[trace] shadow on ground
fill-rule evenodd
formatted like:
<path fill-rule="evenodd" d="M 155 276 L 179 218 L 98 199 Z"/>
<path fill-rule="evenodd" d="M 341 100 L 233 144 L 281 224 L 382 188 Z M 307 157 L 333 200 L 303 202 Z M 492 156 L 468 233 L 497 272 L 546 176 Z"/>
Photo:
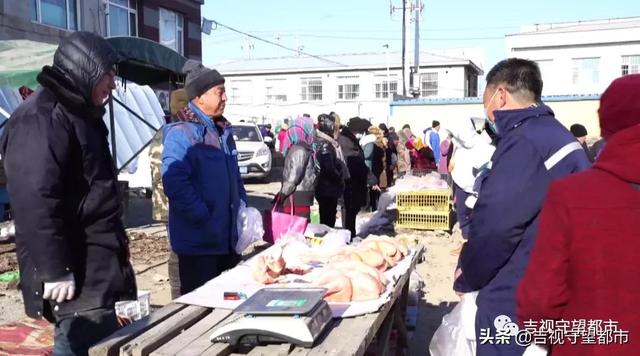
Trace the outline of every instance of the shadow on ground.
<path fill-rule="evenodd" d="M 410 343 L 409 350 L 409 355 L 414 356 L 429 356 L 429 345 L 435 332 L 442 322 L 442 317 L 451 311 L 457 304 L 457 302 L 444 302 L 439 305 L 435 305 L 427 303 L 422 298 L 420 301 L 418 316 L 417 325 Z"/>

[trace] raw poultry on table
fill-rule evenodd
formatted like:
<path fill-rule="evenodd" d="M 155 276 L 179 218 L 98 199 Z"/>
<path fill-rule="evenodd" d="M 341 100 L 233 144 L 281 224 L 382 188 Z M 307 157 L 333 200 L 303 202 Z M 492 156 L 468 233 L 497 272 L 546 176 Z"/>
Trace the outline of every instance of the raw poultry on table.
<path fill-rule="evenodd" d="M 301 241 L 290 241 L 277 246 L 274 253 L 257 256 L 252 271 L 253 279 L 262 284 L 277 284 L 285 287 L 291 281 L 308 283 L 310 286 L 327 288 L 325 300 L 332 302 L 346 302 L 370 300 L 378 298 L 385 290 L 387 281 L 384 272 L 393 267 L 409 253 L 406 243 L 400 240 L 388 237 L 371 236 L 356 246 L 346 246 L 337 251 L 323 252 L 311 248 Z"/>

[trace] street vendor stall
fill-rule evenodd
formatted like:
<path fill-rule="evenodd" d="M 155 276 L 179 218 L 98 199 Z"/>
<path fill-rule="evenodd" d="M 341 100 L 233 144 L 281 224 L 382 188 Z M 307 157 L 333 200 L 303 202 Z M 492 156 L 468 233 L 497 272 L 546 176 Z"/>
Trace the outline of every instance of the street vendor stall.
<path fill-rule="evenodd" d="M 117 164 L 118 170 L 123 170 L 148 145 L 154 135 L 164 123 L 164 113 L 154 92 L 149 86 L 164 83 L 175 86 L 183 80 L 182 67 L 186 61 L 185 57 L 161 44 L 147 39 L 134 37 L 112 37 L 107 40 L 122 57 L 117 69 L 118 87 L 112 92 L 104 119 L 110 132 L 109 141 L 113 157 Z M 38 85 L 36 78 L 43 66 L 52 64 L 56 45 L 24 40 L 0 41 L 0 131 L 14 109 L 22 102 L 17 89 L 23 86 L 35 89 Z"/>
<path fill-rule="evenodd" d="M 122 355 L 225 355 L 233 354 L 268 355 L 362 355 L 369 350 L 385 356 L 391 350 L 401 350 L 407 347 L 407 333 L 404 322 L 408 294 L 410 274 L 424 252 L 421 245 L 412 246 L 404 250 L 394 238 L 376 237 L 355 247 L 348 246 L 334 254 L 329 260 L 322 258 L 303 258 L 310 255 L 302 252 L 292 258 L 285 245 L 277 244 L 212 280 L 197 290 L 178 299 L 148 316 L 120 330 L 91 349 L 91 356 Z M 356 263 L 351 263 L 372 250 L 376 242 L 399 245 L 398 253 L 386 255 L 388 264 L 377 267 L 385 286 L 375 295 L 356 294 L 357 285 L 369 278 L 358 275 L 358 280 L 353 279 L 353 293 L 345 297 L 334 282 L 341 277 L 325 279 L 321 277 L 326 270 L 338 271 L 341 264 L 359 266 L 371 262 L 368 258 Z M 311 297 L 295 300 L 280 298 L 263 300 L 261 304 L 253 298 L 266 292 L 280 293 L 289 289 L 295 293 L 306 290 L 311 293 L 323 287 L 324 301 L 319 305 L 329 305 L 332 316 L 305 315 L 290 315 L 291 321 L 282 313 L 260 309 L 263 313 L 253 311 L 256 307 L 295 310 L 303 306 Z M 299 339 L 306 329 L 305 319 L 309 328 L 317 331 L 326 321 L 326 327 L 308 344 Z M 291 328 L 281 338 L 273 337 L 276 323 L 300 326 Z M 245 336 L 240 343 L 230 331 L 237 332 L 239 325 L 254 325 L 242 331 Z M 312 269 L 302 272 L 296 271 L 302 267 L 291 260 L 299 258 L 310 263 Z M 279 268 L 273 268 L 282 256 L 286 257 Z M 258 323 L 258 319 L 265 321 L 273 320 L 273 325 Z M 344 271 L 345 275 L 356 276 L 349 271 Z M 394 329 L 396 337 L 393 341 L 391 335 Z M 262 270 L 268 272 L 261 277 Z"/>

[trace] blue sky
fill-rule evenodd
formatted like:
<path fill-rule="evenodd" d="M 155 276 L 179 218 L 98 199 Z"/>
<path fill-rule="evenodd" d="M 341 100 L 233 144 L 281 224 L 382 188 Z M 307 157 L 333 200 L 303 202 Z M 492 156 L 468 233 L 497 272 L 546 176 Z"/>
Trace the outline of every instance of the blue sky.
<path fill-rule="evenodd" d="M 303 45 L 303 51 L 317 55 L 384 51 L 383 45 L 388 43 L 392 51 L 401 51 L 401 10 L 390 16 L 390 0 L 206 0 L 202 15 L 226 25 L 293 48 Z M 496 0 L 474 1 L 468 0 L 452 1 L 426 1 L 421 24 L 421 49 L 480 47 L 486 50 L 486 70 L 505 56 L 504 35 L 518 32 L 521 25 L 541 23 L 640 16 L 640 3 L 636 0 L 610 0 L 606 1 L 586 0 L 538 0 L 534 1 Z M 203 34 L 203 62 L 212 66 L 223 61 L 245 57 L 248 53 L 243 49 L 252 44 L 252 58 L 294 55 L 294 53 L 275 47 L 219 27 L 209 35 Z M 400 8 L 402 0 L 392 0 L 393 5 Z"/>

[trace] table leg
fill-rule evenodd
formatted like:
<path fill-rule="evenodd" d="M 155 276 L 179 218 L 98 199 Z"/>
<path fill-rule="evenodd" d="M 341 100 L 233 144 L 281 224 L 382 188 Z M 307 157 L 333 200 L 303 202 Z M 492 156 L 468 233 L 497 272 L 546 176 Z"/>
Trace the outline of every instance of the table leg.
<path fill-rule="evenodd" d="M 377 346 L 376 355 L 383 356 L 389 355 L 389 342 L 394 322 L 398 309 L 397 305 L 394 305 L 385 319 L 383 323 L 377 336 Z"/>

